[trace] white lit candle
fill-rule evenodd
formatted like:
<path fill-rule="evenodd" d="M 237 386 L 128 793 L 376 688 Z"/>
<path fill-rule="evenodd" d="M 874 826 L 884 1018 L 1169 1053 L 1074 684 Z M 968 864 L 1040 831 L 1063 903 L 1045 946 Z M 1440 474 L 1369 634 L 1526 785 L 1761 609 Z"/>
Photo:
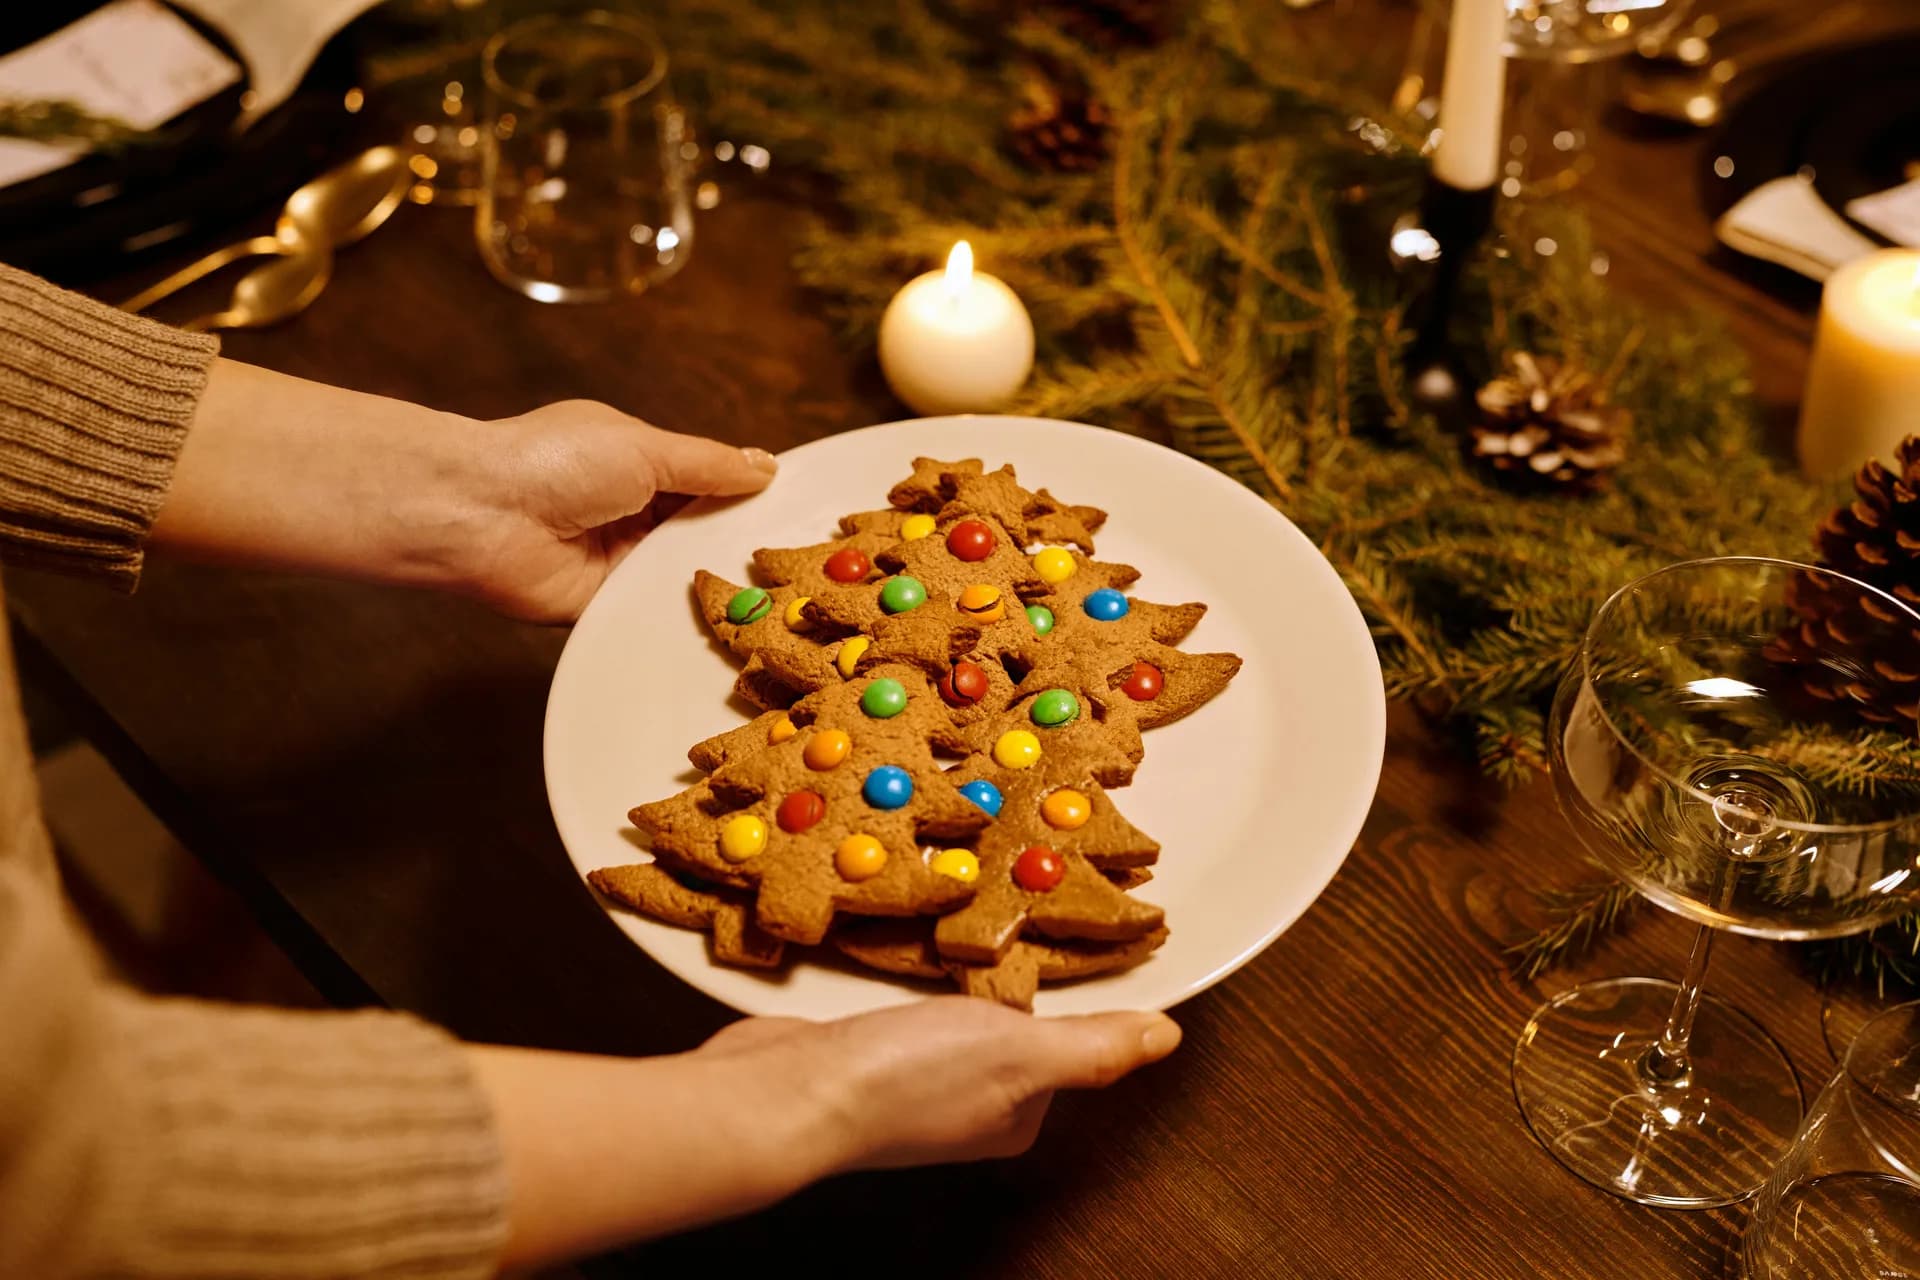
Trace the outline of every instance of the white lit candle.
<path fill-rule="evenodd" d="M 972 249 L 964 239 L 953 247 L 944 270 L 926 273 L 909 282 L 890 302 L 880 325 L 879 354 L 883 373 L 896 396 L 915 411 L 926 415 L 989 411 L 1004 405 L 1026 380 L 1033 362 L 1034 334 L 1029 315 L 1016 294 L 1000 279 L 974 271 Z"/>
<path fill-rule="evenodd" d="M 1803 468 L 1810 476 L 1823 477 L 1849 472 L 1870 458 L 1890 459 L 1895 446 L 1907 435 L 1920 433 L 1920 250 L 1884 250 L 1844 264 L 1826 280 L 1798 432 L 1798 453 Z"/>
<path fill-rule="evenodd" d="M 1439 110 L 1440 135 L 1431 161 L 1434 177 L 1453 187 L 1474 192 L 1492 186 L 1499 176 L 1500 138 L 1506 64 L 1504 49 L 1508 16 L 1506 0 L 1454 0 L 1450 19 Z"/>

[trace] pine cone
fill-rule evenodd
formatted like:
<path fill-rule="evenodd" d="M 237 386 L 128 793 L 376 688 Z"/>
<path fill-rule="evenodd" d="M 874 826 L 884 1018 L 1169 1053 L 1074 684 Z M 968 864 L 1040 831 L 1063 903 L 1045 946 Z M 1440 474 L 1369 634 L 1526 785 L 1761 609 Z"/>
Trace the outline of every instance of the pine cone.
<path fill-rule="evenodd" d="M 1060 28 L 1086 44 L 1099 48 L 1150 47 L 1164 42 L 1179 25 L 1180 7 L 1176 0 L 1028 0 L 1032 5 L 1044 13 Z"/>
<path fill-rule="evenodd" d="M 1920 624 L 1878 598 L 1834 589 L 1817 576 L 1796 578 L 1787 599 L 1800 621 L 1768 645 L 1768 658 L 1793 668 L 1804 692 L 1820 702 L 1846 708 L 1865 720 L 1913 736 L 1920 728 Z M 1920 612 L 1920 437 L 1910 437 L 1896 450 L 1897 472 L 1874 459 L 1861 468 L 1855 479 L 1856 499 L 1831 512 L 1814 533 L 1819 563 L 1883 590 Z"/>
<path fill-rule="evenodd" d="M 1524 351 L 1510 354 L 1508 373 L 1485 384 L 1475 396 L 1483 418 L 1471 428 L 1470 453 L 1507 477 L 1548 488 L 1584 492 L 1597 488 L 1625 455 L 1624 437 L 1631 423 L 1631 413 L 1607 402 L 1605 392 L 1589 373 L 1553 357 L 1537 357 Z"/>
<path fill-rule="evenodd" d="M 1105 106 L 1083 89 L 1064 88 L 1051 82 L 1035 80 L 1027 89 L 1025 105 L 1008 120 L 1009 138 L 1013 150 L 1031 167 L 1062 172 L 1080 172 L 1096 169 L 1106 156 L 1110 116 Z"/>

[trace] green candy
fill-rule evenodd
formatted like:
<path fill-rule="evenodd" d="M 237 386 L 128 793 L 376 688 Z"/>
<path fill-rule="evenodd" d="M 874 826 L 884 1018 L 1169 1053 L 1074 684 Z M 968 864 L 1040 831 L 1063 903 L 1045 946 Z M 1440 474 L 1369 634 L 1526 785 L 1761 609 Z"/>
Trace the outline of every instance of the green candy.
<path fill-rule="evenodd" d="M 1037 635 L 1045 636 L 1053 630 L 1056 621 L 1051 610 L 1042 605 L 1027 605 L 1025 611 L 1030 624 Z"/>
<path fill-rule="evenodd" d="M 741 590 L 732 597 L 727 606 L 726 615 L 729 622 L 739 625 L 755 622 L 767 616 L 773 608 L 772 598 L 766 590 L 754 586 Z"/>
<path fill-rule="evenodd" d="M 901 575 L 890 579 L 881 587 L 880 600 L 883 609 L 890 614 L 899 614 L 912 610 L 925 602 L 927 594 L 923 584 L 911 576 Z"/>
<path fill-rule="evenodd" d="M 871 681 L 863 692 L 861 698 L 861 707 L 865 714 L 876 719 L 892 718 L 905 710 L 908 702 L 907 692 L 899 681 L 891 678 L 879 678 Z"/>
<path fill-rule="evenodd" d="M 1030 716 L 1035 724 L 1044 727 L 1056 727 L 1064 725 L 1076 719 L 1080 712 L 1078 700 L 1071 691 L 1060 687 L 1046 691 L 1037 696 L 1031 705 Z"/>

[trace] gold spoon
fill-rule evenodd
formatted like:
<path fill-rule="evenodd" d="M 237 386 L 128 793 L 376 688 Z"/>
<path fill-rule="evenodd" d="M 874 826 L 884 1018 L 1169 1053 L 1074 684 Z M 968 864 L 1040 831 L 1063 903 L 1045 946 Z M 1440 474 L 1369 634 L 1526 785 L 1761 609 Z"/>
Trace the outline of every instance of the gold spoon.
<path fill-rule="evenodd" d="M 260 254 L 293 254 L 312 246 L 327 252 L 361 240 L 384 222 L 403 201 L 411 179 L 406 153 L 396 146 L 382 146 L 369 149 L 297 189 L 287 200 L 277 220 L 274 234 L 241 241 L 212 253 L 120 304 L 123 310 L 137 312 L 242 257 Z"/>
<path fill-rule="evenodd" d="M 310 305 L 326 285 L 331 275 L 332 255 L 326 248 L 310 248 L 283 254 L 250 270 L 236 282 L 226 310 L 194 318 L 180 327 L 190 332 L 203 332 L 215 329 L 264 327 L 293 316 Z"/>

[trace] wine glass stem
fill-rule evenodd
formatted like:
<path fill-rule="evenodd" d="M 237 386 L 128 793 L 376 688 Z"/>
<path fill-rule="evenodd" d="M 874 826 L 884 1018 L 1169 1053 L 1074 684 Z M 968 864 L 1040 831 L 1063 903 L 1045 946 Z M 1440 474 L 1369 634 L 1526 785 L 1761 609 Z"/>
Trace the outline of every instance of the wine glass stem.
<path fill-rule="evenodd" d="M 1702 984 L 1712 948 L 1713 930 L 1703 925 L 1697 933 L 1666 1024 L 1660 1036 L 1641 1060 L 1641 1071 L 1654 1087 L 1666 1087 L 1684 1083 L 1690 1074 L 1689 1041 L 1702 996 Z"/>

